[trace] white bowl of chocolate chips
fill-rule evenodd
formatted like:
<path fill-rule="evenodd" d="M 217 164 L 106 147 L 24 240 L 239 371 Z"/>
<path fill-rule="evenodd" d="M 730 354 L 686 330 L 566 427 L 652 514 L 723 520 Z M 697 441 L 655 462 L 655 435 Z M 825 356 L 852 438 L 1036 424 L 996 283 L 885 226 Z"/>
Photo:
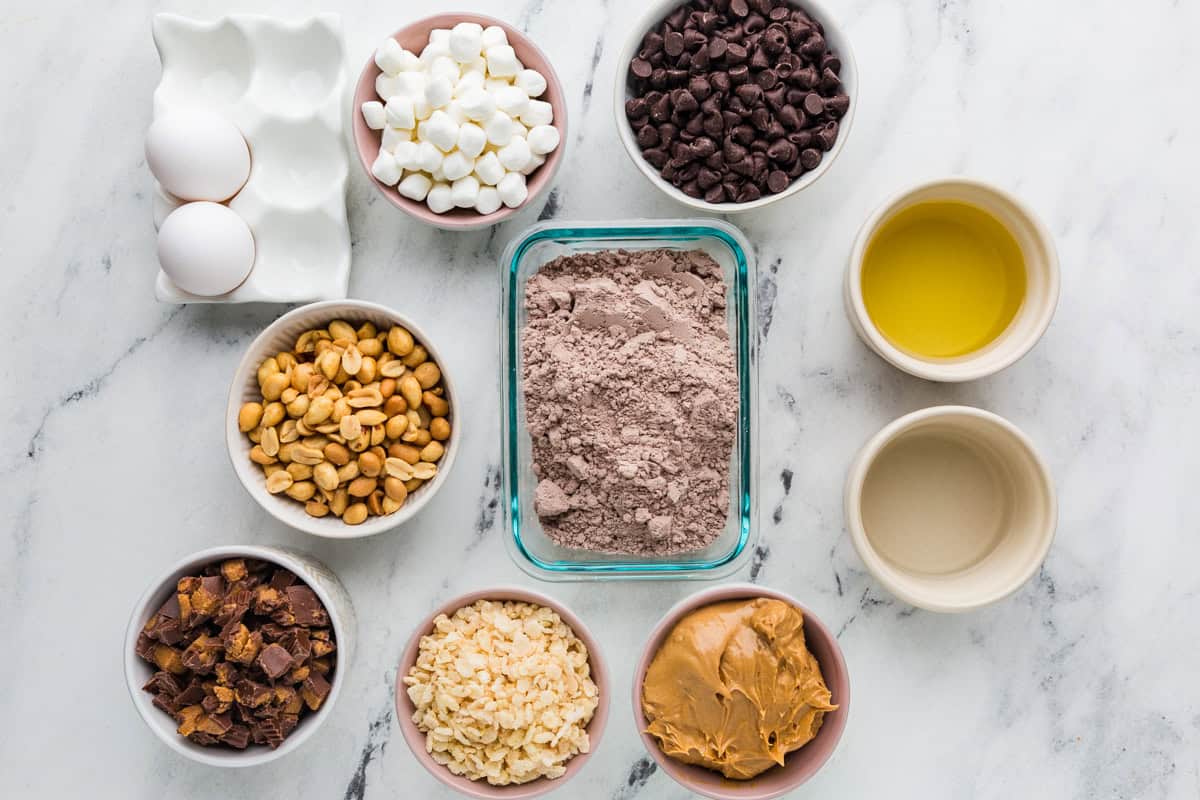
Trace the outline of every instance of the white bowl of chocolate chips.
<path fill-rule="evenodd" d="M 782 0 L 662 0 L 654 2 L 632 33 L 618 61 L 613 108 L 620 138 L 632 161 L 651 183 L 680 203 L 709 213 L 737 213 L 760 208 L 804 190 L 826 172 L 847 140 L 857 103 L 857 69 L 848 40 L 819 2 L 792 3 Z"/>

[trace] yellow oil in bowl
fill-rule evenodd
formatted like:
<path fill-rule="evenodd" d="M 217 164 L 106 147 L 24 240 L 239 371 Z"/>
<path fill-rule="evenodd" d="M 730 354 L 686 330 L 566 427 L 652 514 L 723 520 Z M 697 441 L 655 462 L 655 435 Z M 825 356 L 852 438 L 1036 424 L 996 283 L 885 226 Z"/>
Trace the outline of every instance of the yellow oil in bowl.
<path fill-rule="evenodd" d="M 1010 231 L 990 214 L 968 203 L 950 201 L 923 202 L 900 211 L 881 226 L 867 245 L 861 276 L 862 293 L 867 313 L 880 332 L 896 347 L 920 358 L 953 358 L 979 351 L 1001 335 L 1016 316 L 1026 295 L 1026 270 L 1020 246 Z"/>

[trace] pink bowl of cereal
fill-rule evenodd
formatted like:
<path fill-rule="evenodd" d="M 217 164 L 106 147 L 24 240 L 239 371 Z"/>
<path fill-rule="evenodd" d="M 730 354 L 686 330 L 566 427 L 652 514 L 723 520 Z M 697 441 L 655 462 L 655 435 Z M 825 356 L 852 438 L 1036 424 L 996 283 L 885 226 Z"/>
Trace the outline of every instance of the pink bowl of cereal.
<path fill-rule="evenodd" d="M 473 13 L 442 13 L 411 23 L 385 39 L 365 66 L 356 85 L 351 113 L 354 142 L 364 171 L 388 201 L 416 219 L 446 230 L 472 230 L 499 224 L 533 201 L 550 186 L 560 165 L 567 134 L 565 94 L 549 60 L 526 35 L 503 21 Z"/>
<path fill-rule="evenodd" d="M 579 772 L 599 743 L 608 718 L 609 675 L 595 640 L 579 618 L 563 605 L 543 594 L 514 586 L 475 591 L 445 602 L 417 626 L 400 659 L 395 696 L 397 716 L 405 740 L 417 760 L 439 781 L 467 796 L 486 799 L 525 800 L 553 791 Z"/>

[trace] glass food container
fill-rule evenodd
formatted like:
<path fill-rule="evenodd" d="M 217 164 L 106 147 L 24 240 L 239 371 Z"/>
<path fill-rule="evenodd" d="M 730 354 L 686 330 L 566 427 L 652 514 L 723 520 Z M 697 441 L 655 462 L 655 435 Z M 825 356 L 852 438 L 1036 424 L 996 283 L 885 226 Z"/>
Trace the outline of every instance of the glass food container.
<path fill-rule="evenodd" d="M 506 543 L 513 560 L 528 573 L 542 580 L 565 581 L 620 579 L 714 579 L 727 576 L 743 565 L 750 555 L 757 532 L 754 499 L 757 480 L 756 452 L 757 378 L 755 308 L 755 262 L 748 242 L 738 229 L 720 220 L 638 220 L 612 223 L 560 222 L 535 224 L 513 240 L 502 255 L 501 319 L 503 486 Z M 523 370 L 520 338 L 526 322 L 525 291 L 527 281 L 544 265 L 558 256 L 612 249 L 643 250 L 647 249 L 704 250 L 722 267 L 727 289 L 726 319 L 738 375 L 739 413 L 735 445 L 730 460 L 730 501 L 725 528 L 713 543 L 701 550 L 656 557 L 608 554 L 558 546 L 543 530 L 532 502 L 537 481 L 532 470 L 531 438 L 527 430 L 521 379 Z"/>

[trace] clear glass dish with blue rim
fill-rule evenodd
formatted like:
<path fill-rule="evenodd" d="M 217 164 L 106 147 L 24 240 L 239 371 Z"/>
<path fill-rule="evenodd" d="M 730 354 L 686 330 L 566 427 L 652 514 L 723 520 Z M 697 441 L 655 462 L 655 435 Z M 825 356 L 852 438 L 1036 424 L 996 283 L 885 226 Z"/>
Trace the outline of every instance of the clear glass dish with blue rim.
<path fill-rule="evenodd" d="M 755 263 L 752 249 L 740 230 L 720 220 L 695 219 L 691 220 L 639 220 L 608 222 L 553 222 L 536 224 L 513 239 L 502 256 L 501 329 L 501 429 L 503 442 L 502 489 L 506 545 L 515 563 L 535 578 L 551 581 L 657 579 L 715 579 L 728 576 L 743 566 L 751 554 L 757 534 L 756 506 L 757 328 L 755 322 Z M 739 411 L 736 440 L 730 459 L 730 503 L 725 526 L 714 542 L 701 550 L 656 557 L 609 554 L 559 546 L 546 535 L 532 506 L 536 480 L 532 470 L 531 438 L 526 427 L 522 381 L 521 335 L 526 320 L 525 289 L 528 279 L 553 258 L 576 253 L 610 249 L 644 250 L 661 248 L 705 251 L 721 266 L 727 289 L 726 319 L 738 373 Z"/>

